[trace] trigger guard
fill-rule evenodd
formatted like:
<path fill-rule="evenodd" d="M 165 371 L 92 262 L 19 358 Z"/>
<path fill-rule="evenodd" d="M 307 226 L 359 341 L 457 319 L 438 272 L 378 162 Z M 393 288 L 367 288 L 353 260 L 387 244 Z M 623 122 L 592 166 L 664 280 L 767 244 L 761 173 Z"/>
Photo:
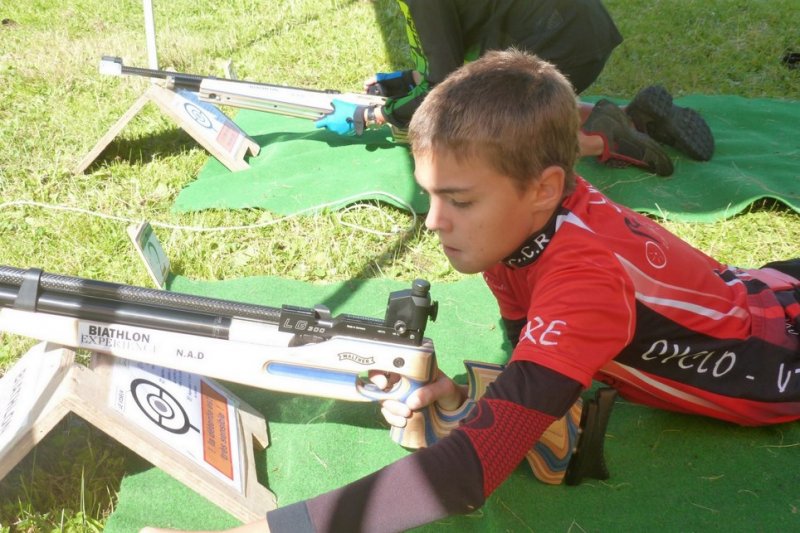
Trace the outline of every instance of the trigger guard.
<path fill-rule="evenodd" d="M 410 394 L 422 386 L 422 383 L 405 377 L 402 377 L 390 390 L 382 390 L 372 383 L 364 381 L 360 379 L 356 381 L 356 390 L 364 397 L 374 401 L 391 400 L 397 400 L 403 402 L 407 399 Z"/>

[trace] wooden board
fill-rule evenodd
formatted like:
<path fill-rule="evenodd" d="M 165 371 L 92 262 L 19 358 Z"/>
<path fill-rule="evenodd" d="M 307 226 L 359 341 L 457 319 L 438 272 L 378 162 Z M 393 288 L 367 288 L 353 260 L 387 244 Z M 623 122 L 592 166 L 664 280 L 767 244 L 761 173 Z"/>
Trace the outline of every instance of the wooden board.
<path fill-rule="evenodd" d="M 72 412 L 244 522 L 263 518 L 266 512 L 277 507 L 275 495 L 257 481 L 254 457 L 256 448 L 265 449 L 268 444 L 266 422 L 262 416 L 219 384 L 205 378 L 196 378 L 214 388 L 214 400 L 230 406 L 233 414 L 229 422 L 231 452 L 235 457 L 239 475 L 238 483 L 226 483 L 219 475 L 189 455 L 171 440 L 152 431 L 145 431 L 127 415 L 114 406 L 118 391 L 127 387 L 114 387 L 115 374 L 121 366 L 132 364 L 110 356 L 94 355 L 91 368 L 75 363 L 73 351 L 55 344 L 40 343 L 24 355 L 0 380 L 0 480 L 42 440 L 63 417 Z M 208 439 L 196 426 L 197 432 L 187 432 L 185 438 Z"/>
<path fill-rule="evenodd" d="M 257 155 L 261 147 L 248 136 L 232 121 L 213 105 L 200 101 L 196 94 L 183 90 L 175 91 L 156 85 L 151 85 L 100 139 L 74 169 L 75 174 L 83 173 L 100 155 L 124 128 L 142 109 L 149 102 L 153 102 L 163 112 L 230 170 L 235 171 L 247 169 L 250 165 L 244 160 L 247 155 Z"/>

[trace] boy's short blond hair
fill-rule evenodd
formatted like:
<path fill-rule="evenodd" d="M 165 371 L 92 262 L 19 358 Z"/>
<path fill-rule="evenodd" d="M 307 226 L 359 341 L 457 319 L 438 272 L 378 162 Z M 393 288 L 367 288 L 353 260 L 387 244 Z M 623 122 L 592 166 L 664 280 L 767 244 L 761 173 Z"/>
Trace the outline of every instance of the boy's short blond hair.
<path fill-rule="evenodd" d="M 547 167 L 555 165 L 563 168 L 566 174 L 565 193 L 573 190 L 575 179 L 574 168 L 579 152 L 578 130 L 580 122 L 576 96 L 570 83 L 553 65 L 532 54 L 513 49 L 502 51 L 490 51 L 479 59 L 460 68 L 432 90 L 415 113 L 410 124 L 409 139 L 415 157 L 429 156 L 435 152 L 446 151 L 461 161 L 477 158 L 487 163 L 494 169 L 516 181 L 521 191 L 537 179 Z"/>

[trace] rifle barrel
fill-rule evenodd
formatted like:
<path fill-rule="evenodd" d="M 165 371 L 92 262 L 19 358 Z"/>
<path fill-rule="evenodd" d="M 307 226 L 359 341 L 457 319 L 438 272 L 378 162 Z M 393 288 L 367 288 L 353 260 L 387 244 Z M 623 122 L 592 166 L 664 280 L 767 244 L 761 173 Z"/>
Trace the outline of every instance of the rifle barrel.
<path fill-rule="evenodd" d="M 307 308 L 288 306 L 277 308 L 115 283 L 47 273 L 35 268 L 25 270 L 0 265 L 0 307 L 7 307 L 22 311 L 39 311 L 82 319 L 131 325 L 228 339 L 232 324 L 248 320 L 276 326 L 278 331 L 305 335 L 311 333 L 318 339 L 340 335 L 417 345 L 422 343 L 428 317 L 435 320 L 438 305 L 430 299 L 428 281 L 415 280 L 411 290 L 391 292 L 384 319 L 345 314 L 333 316 L 328 308 L 323 305 Z"/>
<path fill-rule="evenodd" d="M 115 65 L 111 70 L 124 75 L 133 75 L 158 79 L 172 79 L 176 88 L 186 89 L 194 92 L 198 92 L 203 81 L 210 80 L 216 80 L 232 84 L 249 85 L 279 89 L 304 91 L 308 93 L 316 93 L 333 95 L 341 94 L 339 90 L 327 89 L 313 89 L 273 84 L 244 80 L 220 78 L 213 76 L 204 76 L 195 74 L 128 66 L 124 65 L 120 57 L 103 56 L 101 60 L 101 72 L 105 71 L 102 65 L 107 64 Z"/>
<path fill-rule="evenodd" d="M 123 302 L 115 300 L 45 291 L 38 294 L 36 311 L 44 313 L 100 322 L 142 327 L 222 339 L 228 339 L 232 320 L 230 317 L 209 315 L 203 313 Z M 14 288 L 0 283 L 0 307 L 14 307 L 18 292 Z"/>
<path fill-rule="evenodd" d="M 38 282 L 40 290 L 63 294 L 112 300 L 122 303 L 130 303 L 165 308 L 171 311 L 184 311 L 218 316 L 254 319 L 274 324 L 279 322 L 281 310 L 277 308 L 160 290 L 42 272 Z M 19 288 L 24 281 L 26 270 L 0 265 L 0 284 Z M 1 305 L 4 298 L 0 298 Z"/>

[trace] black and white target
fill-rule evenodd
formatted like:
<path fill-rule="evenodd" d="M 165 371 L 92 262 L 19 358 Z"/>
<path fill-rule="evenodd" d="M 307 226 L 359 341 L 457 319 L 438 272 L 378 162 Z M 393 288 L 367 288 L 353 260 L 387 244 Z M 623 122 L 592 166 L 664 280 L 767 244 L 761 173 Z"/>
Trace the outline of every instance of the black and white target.
<path fill-rule="evenodd" d="M 202 127 L 209 129 L 213 129 L 213 123 L 204 111 L 199 107 L 187 101 L 184 105 L 184 111 L 188 114 L 190 118 Z"/>
<path fill-rule="evenodd" d="M 134 401 L 145 416 L 161 428 L 175 434 L 183 434 L 192 429 L 200 431 L 192 425 L 181 403 L 166 390 L 149 380 L 138 378 L 131 381 L 131 391 Z"/>

